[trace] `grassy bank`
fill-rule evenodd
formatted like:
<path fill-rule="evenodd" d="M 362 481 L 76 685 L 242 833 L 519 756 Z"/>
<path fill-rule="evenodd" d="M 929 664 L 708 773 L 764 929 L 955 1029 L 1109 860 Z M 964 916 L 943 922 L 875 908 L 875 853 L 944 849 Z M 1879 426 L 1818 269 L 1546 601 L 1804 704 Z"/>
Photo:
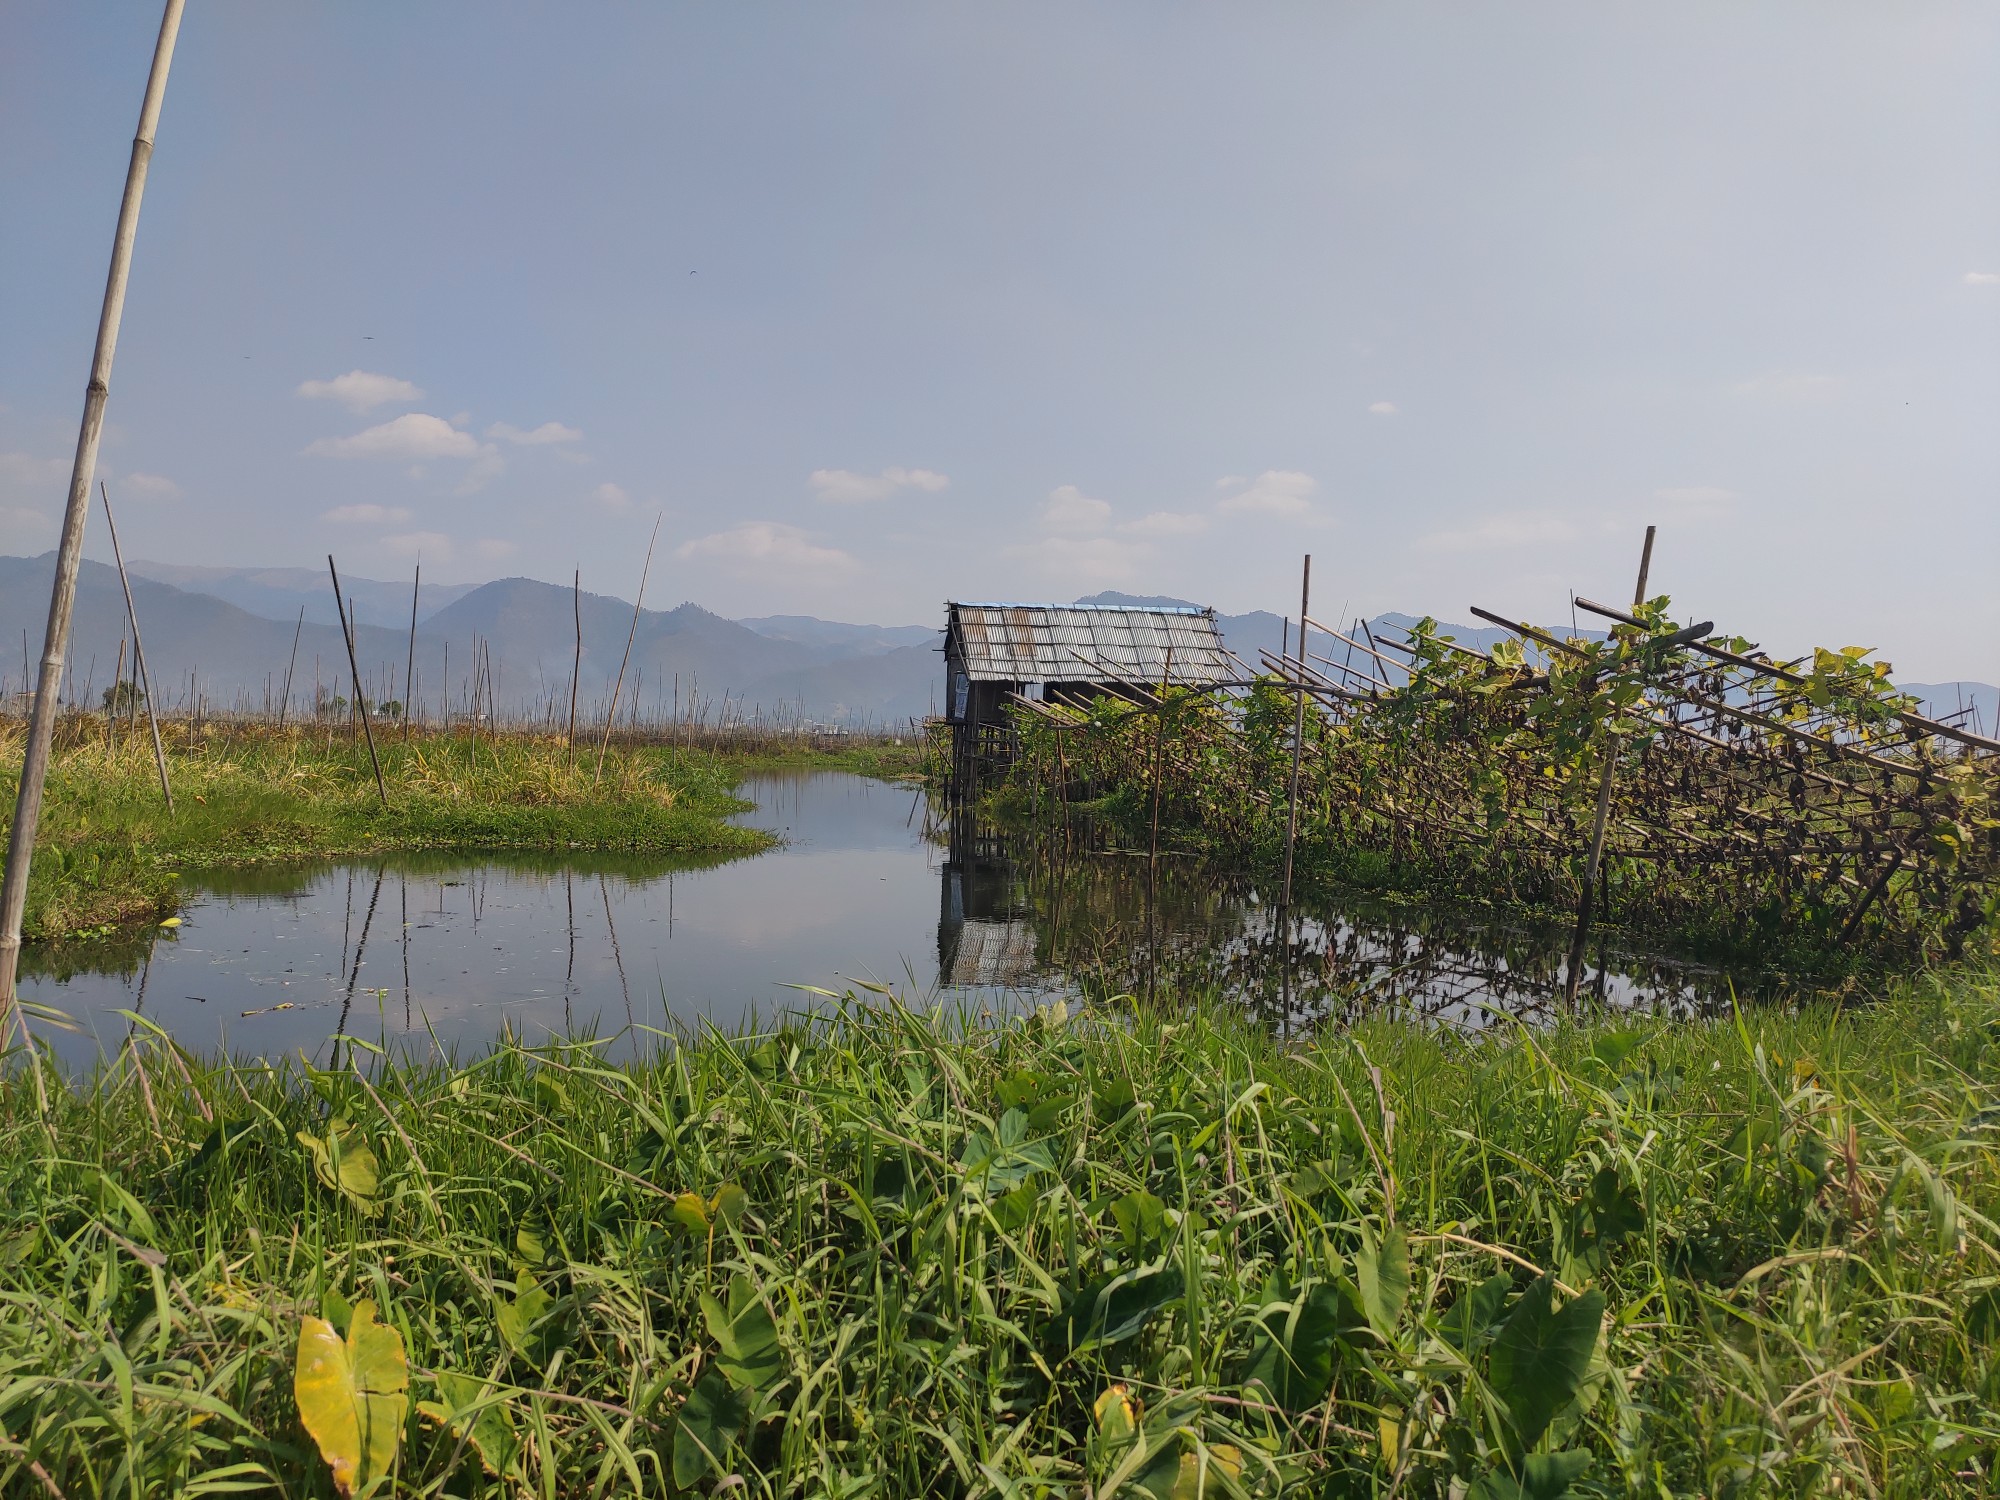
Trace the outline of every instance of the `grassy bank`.
<path fill-rule="evenodd" d="M 724 821 L 745 806 L 730 793 L 741 768 L 710 752 L 614 746 L 598 780 L 594 751 L 570 758 L 559 737 L 417 735 L 407 745 L 392 731 L 377 739 L 389 803 L 382 806 L 365 745 L 349 741 L 345 724 L 335 731 L 212 725 L 192 741 L 175 731 L 170 766 L 177 808 L 169 815 L 162 804 L 149 743 L 129 735 L 113 754 L 94 721 L 80 735 L 73 724 L 52 761 L 24 929 L 31 941 L 92 934 L 116 925 L 164 916 L 175 907 L 181 876 L 202 866 L 425 849 L 751 853 L 769 844 L 768 836 Z M 20 763 L 21 728 L 15 723 L 0 732 L 0 833 L 11 821 Z"/>
<path fill-rule="evenodd" d="M 1594 1022 L 1535 1036 L 1502 1025 L 1480 1040 L 1386 1025 L 1285 1045 L 1222 1015 L 1145 1015 L 1123 1005 L 981 1026 L 859 1007 L 760 1037 L 694 1039 L 647 1065 L 608 1067 L 587 1048 L 505 1049 L 466 1067 L 319 1072 L 205 1065 L 148 1036 L 94 1087 L 52 1089 L 46 1125 L 20 1059 L 0 1083 L 0 1489 L 7 1493 L 332 1492 L 329 1450 L 399 1494 L 580 1495 L 738 1490 L 749 1495 L 1784 1496 L 1989 1494 L 2000 1428 L 1999 988 L 1991 975 L 1917 982 L 1867 1011 L 1751 1014 L 1710 1025 Z"/>

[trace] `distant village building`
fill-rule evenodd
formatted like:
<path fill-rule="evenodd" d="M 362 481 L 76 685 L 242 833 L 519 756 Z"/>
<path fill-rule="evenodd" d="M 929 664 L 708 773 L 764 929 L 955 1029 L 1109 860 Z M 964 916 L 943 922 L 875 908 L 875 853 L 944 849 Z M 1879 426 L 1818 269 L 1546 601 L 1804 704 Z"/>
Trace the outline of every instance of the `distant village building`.
<path fill-rule="evenodd" d="M 1083 703 L 1103 695 L 1145 701 L 1162 685 L 1212 687 L 1241 680 L 1246 673 L 1225 648 L 1213 609 L 1086 605 L 979 604 L 947 603 L 945 716 L 952 727 L 954 768 L 1007 757 L 1012 736 L 1005 709 L 1012 701 Z"/>

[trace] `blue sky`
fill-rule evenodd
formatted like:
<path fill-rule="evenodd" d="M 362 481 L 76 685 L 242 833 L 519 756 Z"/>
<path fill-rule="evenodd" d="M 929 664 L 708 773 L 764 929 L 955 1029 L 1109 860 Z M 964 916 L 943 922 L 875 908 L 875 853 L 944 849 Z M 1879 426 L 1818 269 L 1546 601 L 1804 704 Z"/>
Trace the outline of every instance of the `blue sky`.
<path fill-rule="evenodd" d="M 192 0 L 174 69 L 142 222 L 103 458 L 132 554 L 170 561 L 315 566 L 329 549 L 354 573 L 472 579 L 521 573 L 630 595 L 657 515 L 654 603 L 926 622 L 944 597 L 1060 598 L 1108 587 L 1289 611 L 1308 549 L 1323 609 L 1564 614 L 1568 592 L 1625 597 L 1643 524 L 1660 523 L 1656 587 L 1777 649 L 1867 643 L 1916 677 L 2000 677 L 2000 194 L 2000 11 L 1976 5 L 1083 6 L 266 5 Z M 7 0 L 0 39 L 0 552 L 52 544 L 156 5 Z"/>

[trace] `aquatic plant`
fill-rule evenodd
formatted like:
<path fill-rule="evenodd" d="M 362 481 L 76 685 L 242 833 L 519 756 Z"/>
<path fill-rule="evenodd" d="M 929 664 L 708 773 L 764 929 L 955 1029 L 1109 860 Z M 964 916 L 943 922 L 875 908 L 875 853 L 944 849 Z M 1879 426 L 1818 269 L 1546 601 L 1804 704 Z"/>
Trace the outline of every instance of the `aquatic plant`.
<path fill-rule="evenodd" d="M 1919 1496 L 1990 1489 L 2000 1428 L 2000 1136 L 2000 989 L 1989 974 L 1913 983 L 1871 1009 L 1755 1013 L 1691 1026 L 1606 1019 L 1473 1037 L 1376 1022 L 1343 1034 L 1277 1038 L 1225 1013 L 1100 1004 L 1003 1020 L 913 1012 L 870 994 L 751 1035 L 663 1038 L 652 1060 L 613 1067 L 588 1040 L 530 1050 L 508 1043 L 463 1066 L 406 1065 L 356 1044 L 346 1069 L 202 1061 L 138 1022 L 127 1050 L 80 1087 L 49 1078 L 47 1115 L 18 1054 L 0 1084 L 0 1492 L 81 1495 L 232 1492 L 582 1495 L 741 1490 L 754 1495 Z"/>

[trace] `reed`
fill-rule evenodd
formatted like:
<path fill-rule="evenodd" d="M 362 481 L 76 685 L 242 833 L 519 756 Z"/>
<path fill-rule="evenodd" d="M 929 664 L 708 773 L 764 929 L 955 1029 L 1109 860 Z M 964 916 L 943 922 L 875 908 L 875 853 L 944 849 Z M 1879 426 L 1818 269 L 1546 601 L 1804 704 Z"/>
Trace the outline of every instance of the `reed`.
<path fill-rule="evenodd" d="M 1762 1012 L 1694 1026 L 1602 1018 L 1533 1034 L 1500 1021 L 1479 1037 L 1390 1024 L 1286 1040 L 1222 1011 L 1109 1003 L 1001 1018 L 914 1011 L 869 994 L 747 1034 L 658 1037 L 645 1060 L 614 1066 L 590 1038 L 443 1066 L 367 1054 L 345 1070 L 192 1057 L 143 1024 L 96 1076 L 55 1090 L 45 1126 L 19 1066 L 0 1077 L 0 1489 L 7 1493 L 332 1492 L 300 1350 L 368 1345 L 378 1381 L 355 1489 L 383 1474 L 381 1493 L 576 1496 L 710 1490 L 772 1496 L 1904 1496 L 1990 1492 L 2000 1425 L 2000 1173 L 1990 1079 L 2000 1064 L 2000 988 L 1993 973 L 1962 971 L 1909 983 L 1870 1008 Z"/>

